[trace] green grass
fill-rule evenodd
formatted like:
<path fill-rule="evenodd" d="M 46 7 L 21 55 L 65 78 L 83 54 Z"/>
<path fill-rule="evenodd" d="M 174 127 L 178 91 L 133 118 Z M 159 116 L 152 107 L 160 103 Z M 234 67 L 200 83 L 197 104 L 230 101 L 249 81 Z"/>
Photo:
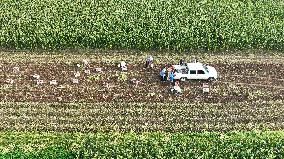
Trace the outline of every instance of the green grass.
<path fill-rule="evenodd" d="M 193 49 L 214 50 L 260 48 L 280 50 L 284 49 L 283 40 L 284 42 L 284 5 L 283 1 L 277 0 L 250 0 L 246 1 L 234 0 L 193 0 L 189 1 L 185 0 L 119 0 L 97 1 L 87 0 L 83 1 L 61 0 L 38 0 L 32 1 L 2 0 L 0 4 L 0 47 L 22 49 L 33 49 L 37 48 L 50 49 L 75 48 L 109 48 L 140 49 L 144 50 L 155 49 L 163 49 L 184 50 Z"/>
<path fill-rule="evenodd" d="M 0 132 L 0 158 L 284 158 L 284 132 L 266 132 L 252 131 L 250 132 L 208 133 L 210 132 L 196 133 L 145 133 L 139 134 L 131 133 L 92 133 L 86 134 L 74 133 L 76 134 L 62 133 L 14 132 Z"/>

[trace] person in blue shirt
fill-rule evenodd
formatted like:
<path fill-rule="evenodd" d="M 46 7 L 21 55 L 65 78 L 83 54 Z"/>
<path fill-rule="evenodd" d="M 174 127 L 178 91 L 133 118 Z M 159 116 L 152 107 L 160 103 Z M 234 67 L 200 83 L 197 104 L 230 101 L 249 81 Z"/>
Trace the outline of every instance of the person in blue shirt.
<path fill-rule="evenodd" d="M 172 82 L 174 81 L 174 74 L 172 70 L 169 75 L 169 79 L 171 83 Z"/>

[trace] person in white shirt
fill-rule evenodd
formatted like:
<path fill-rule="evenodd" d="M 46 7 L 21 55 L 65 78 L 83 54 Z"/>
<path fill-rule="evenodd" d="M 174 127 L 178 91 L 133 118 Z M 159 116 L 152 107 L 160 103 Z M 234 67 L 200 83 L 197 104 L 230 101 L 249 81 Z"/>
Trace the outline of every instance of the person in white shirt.
<path fill-rule="evenodd" d="M 127 67 L 125 62 L 123 61 L 121 61 L 120 65 L 119 65 L 122 71 L 127 71 Z"/>
<path fill-rule="evenodd" d="M 146 65 L 145 65 L 147 69 L 150 65 L 151 69 L 153 66 L 153 57 L 151 55 L 147 57 L 146 60 Z"/>
<path fill-rule="evenodd" d="M 176 92 L 177 93 L 181 94 L 182 92 L 181 88 L 177 85 L 173 87 L 175 88 L 174 89 Z"/>
<path fill-rule="evenodd" d="M 180 82 L 176 81 L 173 88 L 174 90 L 177 94 L 181 94 L 182 92 L 181 87 L 180 89 L 179 83 Z"/>

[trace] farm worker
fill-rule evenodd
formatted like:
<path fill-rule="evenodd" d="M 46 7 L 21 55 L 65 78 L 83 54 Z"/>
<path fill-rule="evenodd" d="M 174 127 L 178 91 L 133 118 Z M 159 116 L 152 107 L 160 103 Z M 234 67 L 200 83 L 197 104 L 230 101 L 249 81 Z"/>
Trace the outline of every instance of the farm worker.
<path fill-rule="evenodd" d="M 195 57 L 193 60 L 193 63 L 197 63 L 198 61 Z"/>
<path fill-rule="evenodd" d="M 141 79 L 140 81 L 134 78 L 130 80 L 132 83 L 133 85 L 134 83 L 136 88 L 140 82 L 141 84 Z"/>
<path fill-rule="evenodd" d="M 166 68 L 164 68 L 160 71 L 161 81 L 165 81 L 166 73 Z"/>
<path fill-rule="evenodd" d="M 164 79 L 163 77 L 163 81 L 167 81 L 168 75 L 167 77 L 168 72 L 166 68 L 166 67 L 163 69 L 165 73 Z"/>
<path fill-rule="evenodd" d="M 169 78 L 170 82 L 173 82 L 174 80 L 174 74 L 172 70 L 169 74 Z"/>
<path fill-rule="evenodd" d="M 126 65 L 127 64 L 123 61 L 121 61 L 120 66 L 121 67 L 125 67 Z"/>
<path fill-rule="evenodd" d="M 146 68 L 150 66 L 151 68 L 153 66 L 152 62 L 153 64 L 153 57 L 151 55 L 147 57 L 146 60 Z"/>
<path fill-rule="evenodd" d="M 89 66 L 89 61 L 87 59 L 83 59 L 82 61 L 85 67 L 89 67 L 90 65 Z"/>
<path fill-rule="evenodd" d="M 174 91 L 179 94 L 183 93 L 182 92 L 182 91 L 179 85 L 175 85 L 174 87 Z"/>
<path fill-rule="evenodd" d="M 170 72 L 172 71 L 172 67 L 168 65 L 167 72 L 167 77 L 169 80 L 170 76 Z"/>
<path fill-rule="evenodd" d="M 179 63 L 181 66 L 184 65 L 184 60 L 182 59 L 180 59 Z"/>
<path fill-rule="evenodd" d="M 168 72 L 166 67 L 164 67 L 164 69 L 165 75 L 163 80 L 166 81 L 167 81 L 168 76 Z"/>
<path fill-rule="evenodd" d="M 177 86 L 179 86 L 179 81 L 175 81 L 174 85 Z"/>
<path fill-rule="evenodd" d="M 182 93 L 182 91 L 179 85 L 179 81 L 175 81 L 177 82 L 174 82 L 173 93 L 178 93 L 176 94 Z"/>
<path fill-rule="evenodd" d="M 127 70 L 126 64 L 123 60 L 122 62 L 121 60 L 120 67 L 122 70 L 122 71 L 126 70 L 125 71 Z"/>

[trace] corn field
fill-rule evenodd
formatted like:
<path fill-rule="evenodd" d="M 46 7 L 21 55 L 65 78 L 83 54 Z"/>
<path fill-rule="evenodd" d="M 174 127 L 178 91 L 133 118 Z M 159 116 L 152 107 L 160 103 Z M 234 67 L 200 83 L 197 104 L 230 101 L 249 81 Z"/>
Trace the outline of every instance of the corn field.
<path fill-rule="evenodd" d="M 228 49 L 241 49 L 254 48 L 284 50 L 284 3 L 280 0 L 249 0 L 245 1 L 235 0 L 151 0 L 100 0 L 96 1 L 88 0 L 83 1 L 79 0 L 74 1 L 70 0 L 41 0 L 27 1 L 1 0 L 0 7 L 0 46 L 6 48 L 29 49 L 41 48 L 46 49 L 77 48 L 124 48 L 149 50 L 152 49 L 194 50 L 195 49 L 211 50 Z"/>
<path fill-rule="evenodd" d="M 119 133 L 91 133 L 87 134 L 75 133 L 41 133 L 35 132 L 31 133 L 9 132 L 1 133 L 0 137 L 1 141 L 0 154 L 0 158 L 76 158 L 265 158 L 269 159 L 274 158 L 284 158 L 283 145 L 284 136 L 283 132 L 263 132 L 253 131 L 251 132 L 212 133 L 205 132 L 201 133 L 147 133 L 137 134 L 132 132 L 123 134 Z"/>

